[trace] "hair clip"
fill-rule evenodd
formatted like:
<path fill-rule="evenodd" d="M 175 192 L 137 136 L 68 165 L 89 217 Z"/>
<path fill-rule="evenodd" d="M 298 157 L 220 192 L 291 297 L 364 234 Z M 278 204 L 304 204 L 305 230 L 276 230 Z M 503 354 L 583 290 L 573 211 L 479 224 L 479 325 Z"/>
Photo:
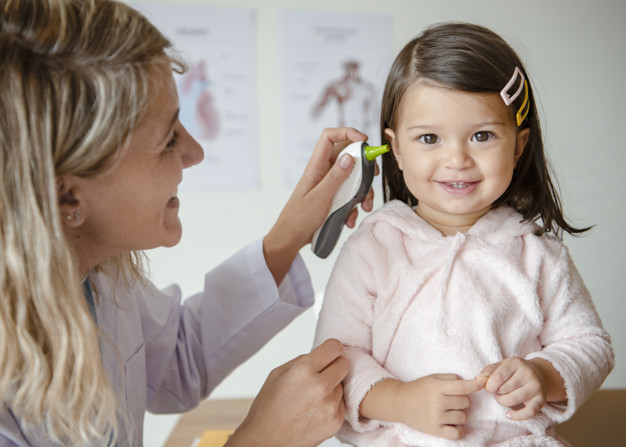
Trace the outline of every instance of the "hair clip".
<path fill-rule="evenodd" d="M 516 116 L 517 125 L 520 126 L 528 114 L 530 107 L 528 99 L 528 83 L 519 67 L 515 67 L 514 73 L 509 81 L 501 91 L 500 94 L 503 100 L 507 106 L 510 106 L 521 93 L 523 89 L 525 93 L 523 102 L 519 110 L 517 111 Z M 510 96 L 508 92 L 515 83 L 519 75 L 520 80 L 518 89 Z"/>
<path fill-rule="evenodd" d="M 529 95 L 528 92 L 528 85 L 526 80 L 524 80 L 524 84 L 525 94 L 523 102 L 521 106 L 516 115 L 517 125 L 519 128 L 526 117 L 528 113 L 530 108 L 530 104 L 528 100 Z"/>
<path fill-rule="evenodd" d="M 524 76 L 519 67 L 516 67 L 512 76 L 509 81 L 501 91 L 500 94 L 504 101 L 507 106 L 510 106 L 513 102 L 520 94 L 525 85 L 526 80 Z M 515 82 L 518 76 L 521 78 L 519 87 L 513 95 L 509 95 L 508 92 Z"/>

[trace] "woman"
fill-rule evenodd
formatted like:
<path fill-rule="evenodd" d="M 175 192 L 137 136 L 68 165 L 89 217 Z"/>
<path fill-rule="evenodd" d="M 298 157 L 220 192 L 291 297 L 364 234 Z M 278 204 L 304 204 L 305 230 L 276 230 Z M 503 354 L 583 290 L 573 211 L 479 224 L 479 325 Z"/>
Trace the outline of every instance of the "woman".
<path fill-rule="evenodd" d="M 313 302 L 313 294 L 308 274 L 297 253 L 321 224 L 329 208 L 331 198 L 352 167 L 350 156 L 332 164 L 339 149 L 350 141 L 366 137 L 353 129 L 325 130 L 299 183 L 271 231 L 207 275 L 205 291 L 182 303 L 178 287 L 158 291 L 142 275 L 140 250 L 177 244 L 181 236 L 177 192 L 183 169 L 201 162 L 203 151 L 178 121 L 178 98 L 171 69 L 182 70 L 180 62 L 168 52 L 171 44 L 144 17 L 126 5 L 105 0 L 0 0 L 0 165 L 2 169 L 0 196 L 0 341 L 0 445 L 141 445 L 144 411 L 175 412 L 192 408 L 235 368 Z M 309 354 L 299 357 L 273 371 L 229 445 L 315 445 L 335 433 L 344 417 L 341 382 L 348 369 L 340 343 L 332 340 Z M 362 208 L 371 210 L 371 193 Z M 354 213 L 347 224 L 354 225 Z"/>

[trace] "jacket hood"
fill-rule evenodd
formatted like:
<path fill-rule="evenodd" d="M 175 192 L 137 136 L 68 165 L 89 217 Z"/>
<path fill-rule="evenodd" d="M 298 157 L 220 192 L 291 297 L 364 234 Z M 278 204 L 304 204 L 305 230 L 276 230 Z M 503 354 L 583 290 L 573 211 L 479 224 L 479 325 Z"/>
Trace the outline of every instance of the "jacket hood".
<path fill-rule="evenodd" d="M 420 240 L 434 240 L 447 238 L 435 228 L 422 219 L 413 209 L 403 202 L 394 200 L 386 203 L 380 208 L 364 219 L 361 225 L 364 229 L 370 227 L 382 225 L 397 229 L 408 236 Z M 486 241 L 492 244 L 496 244 L 517 237 L 533 234 L 540 228 L 535 222 L 525 222 L 522 215 L 512 208 L 507 206 L 502 206 L 490 211 L 482 217 L 470 228 L 466 234 Z"/>

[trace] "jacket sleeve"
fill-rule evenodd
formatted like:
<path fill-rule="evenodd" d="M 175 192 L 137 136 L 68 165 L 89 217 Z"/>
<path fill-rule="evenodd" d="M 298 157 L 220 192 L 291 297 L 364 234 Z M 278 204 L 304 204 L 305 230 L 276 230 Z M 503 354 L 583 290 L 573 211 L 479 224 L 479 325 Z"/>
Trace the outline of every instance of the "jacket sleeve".
<path fill-rule="evenodd" d="M 555 255 L 548 258 L 542 267 L 539 291 L 544 318 L 544 325 L 540 341 L 543 347 L 541 351 L 528 355 L 527 358 L 539 357 L 549 361 L 560 374 L 564 381 L 568 398 L 566 405 L 547 405 L 543 411 L 551 419 L 557 423 L 567 420 L 588 397 L 599 388 L 614 366 L 614 355 L 609 334 L 605 331 L 589 293 L 565 246 L 559 243 L 557 249 L 551 250 Z"/>
<path fill-rule="evenodd" d="M 259 350 L 276 334 L 313 303 L 314 295 L 308 272 L 298 255 L 282 283 L 278 289 L 264 259 L 261 240 L 238 252 L 205 276 L 204 291 L 180 303 L 180 289 L 174 285 L 161 292 L 166 298 L 141 300 L 141 321 L 146 347 L 146 367 L 148 386 L 147 404 L 150 411 L 158 413 L 183 411 L 194 407 L 214 389 L 231 371 Z"/>
<path fill-rule="evenodd" d="M 344 354 L 350 364 L 350 371 L 343 383 L 346 412 L 346 419 L 355 431 L 368 432 L 390 424 L 383 421 L 361 418 L 359 412 L 360 404 L 365 396 L 374 385 L 383 379 L 393 377 L 372 355 L 372 333 L 373 315 L 376 297 L 376 290 L 374 274 L 375 270 L 359 248 L 359 240 L 367 237 L 360 229 L 344 245 L 333 270 L 326 291 L 316 330 L 315 347 L 330 338 L 339 339 L 344 345 Z"/>

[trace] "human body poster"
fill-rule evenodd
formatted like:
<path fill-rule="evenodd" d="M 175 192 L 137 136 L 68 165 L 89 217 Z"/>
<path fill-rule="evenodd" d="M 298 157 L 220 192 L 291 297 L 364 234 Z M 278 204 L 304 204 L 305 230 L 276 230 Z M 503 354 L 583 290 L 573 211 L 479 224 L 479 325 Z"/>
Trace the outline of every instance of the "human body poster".
<path fill-rule="evenodd" d="M 293 187 L 302 173 L 322 130 L 327 127 L 354 127 L 368 135 L 370 144 L 378 144 L 380 140 L 379 127 L 380 102 L 386 76 L 392 60 L 391 16 L 384 14 L 328 11 L 284 10 L 280 18 L 281 32 L 281 96 L 282 108 L 281 125 L 283 176 L 287 187 Z"/>
<path fill-rule="evenodd" d="M 239 190 L 259 187 L 259 178 L 256 59 L 255 43 L 256 33 L 256 17 L 253 9 L 216 7 L 211 6 L 140 3 L 134 6 L 147 16 L 172 42 L 176 50 L 181 53 L 188 67 L 187 72 L 182 75 L 175 75 L 180 101 L 180 120 L 189 132 L 201 145 L 205 152 L 205 159 L 198 165 L 185 170 L 181 190 L 193 191 L 212 190 Z"/>

